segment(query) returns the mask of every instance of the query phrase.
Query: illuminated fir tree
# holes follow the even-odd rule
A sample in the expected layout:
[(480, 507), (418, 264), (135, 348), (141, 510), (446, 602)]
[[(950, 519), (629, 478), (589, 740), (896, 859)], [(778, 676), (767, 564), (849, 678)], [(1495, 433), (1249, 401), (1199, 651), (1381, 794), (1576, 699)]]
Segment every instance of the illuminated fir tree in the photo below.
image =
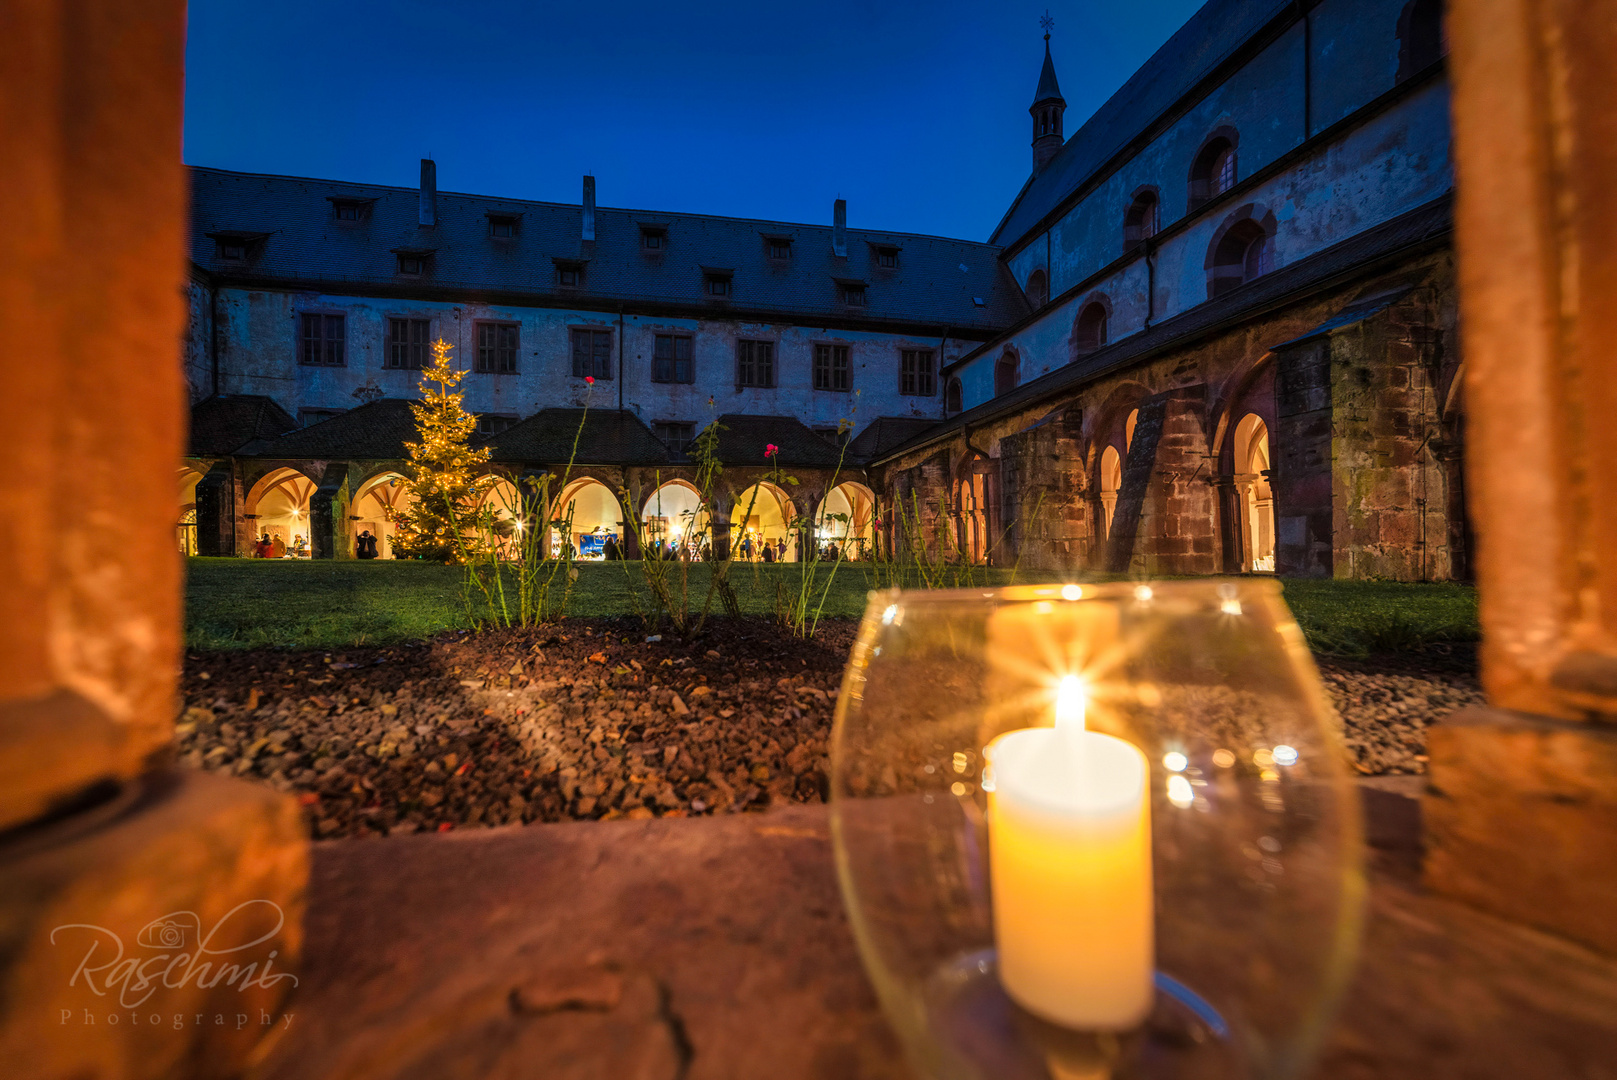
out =
[(488, 482), (476, 475), (489, 458), (488, 447), (472, 448), (468, 442), (476, 430), (477, 418), (463, 409), (464, 392), (455, 389), (466, 373), (450, 363), (451, 346), (441, 338), (432, 343), (432, 360), (420, 379), (421, 400), (410, 405), (416, 424), (419, 441), (405, 443), (410, 459), (404, 486), (413, 499), (393, 515), (398, 530), (393, 542), (395, 550), (404, 556), (447, 562), (462, 562), (475, 553), (478, 532), (475, 528), (479, 502)]

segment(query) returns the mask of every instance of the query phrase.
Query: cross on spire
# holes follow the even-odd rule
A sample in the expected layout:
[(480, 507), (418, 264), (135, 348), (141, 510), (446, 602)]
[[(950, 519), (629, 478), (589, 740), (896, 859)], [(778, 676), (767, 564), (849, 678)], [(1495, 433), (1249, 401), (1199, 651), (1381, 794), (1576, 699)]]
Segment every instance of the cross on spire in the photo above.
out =
[(1051, 31), (1055, 24), (1054, 20), (1048, 10), (1040, 20), (1040, 24), (1044, 31), (1044, 41), (1049, 42), (1051, 35)]

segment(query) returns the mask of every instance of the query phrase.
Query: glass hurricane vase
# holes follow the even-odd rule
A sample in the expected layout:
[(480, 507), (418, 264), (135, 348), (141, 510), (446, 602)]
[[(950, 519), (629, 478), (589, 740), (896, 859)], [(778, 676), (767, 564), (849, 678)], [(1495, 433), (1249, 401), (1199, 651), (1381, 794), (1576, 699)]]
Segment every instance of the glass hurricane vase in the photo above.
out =
[(1350, 969), (1359, 931), (1363, 886), (1360, 812), (1336, 721), (1300, 632), (1271, 580), (1015, 586), (996, 590), (873, 593), (845, 678), (833, 734), (832, 820), (839, 878), (864, 964), (914, 1067), (931, 1080), (1291, 1077), (1305, 1069)]

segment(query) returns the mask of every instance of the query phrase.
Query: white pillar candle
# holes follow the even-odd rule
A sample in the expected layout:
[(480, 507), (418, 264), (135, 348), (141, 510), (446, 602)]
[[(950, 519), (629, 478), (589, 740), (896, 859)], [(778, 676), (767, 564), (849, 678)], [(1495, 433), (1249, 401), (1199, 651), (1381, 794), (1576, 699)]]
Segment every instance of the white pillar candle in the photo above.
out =
[(986, 750), (992, 770), (989, 816), (991, 878), (999, 976), (1007, 994), (1029, 1012), (1069, 1028), (1115, 1031), (1130, 1029), (1142, 1021), (1152, 1007), (1154, 955), (1152, 869), (1146, 757), (1125, 740), (1084, 729), (1083, 687), (1076, 676), (1063, 677), (1057, 696), (1055, 727), (1014, 730), (994, 740)]

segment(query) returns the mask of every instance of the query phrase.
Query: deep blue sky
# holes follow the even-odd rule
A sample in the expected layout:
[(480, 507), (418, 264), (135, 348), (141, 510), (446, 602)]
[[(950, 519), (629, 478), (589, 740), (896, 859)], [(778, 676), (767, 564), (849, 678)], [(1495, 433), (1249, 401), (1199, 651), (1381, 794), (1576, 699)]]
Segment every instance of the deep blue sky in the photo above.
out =
[[(595, 173), (601, 205), (812, 222), (828, 221), (833, 198), (848, 198), (850, 225), (985, 240), (1029, 173), (1030, 101), (1042, 59), (1039, 3), (727, 0), (524, 3), (515, 0), (191, 0), (184, 157), (191, 165), (414, 186), (420, 156), (435, 156), (441, 190), (568, 202), (579, 200), (581, 174)], [(1200, 5), (1201, 0), (1132, 0), (1128, 4), (1056, 1), (1053, 45), (1071, 132)]]

